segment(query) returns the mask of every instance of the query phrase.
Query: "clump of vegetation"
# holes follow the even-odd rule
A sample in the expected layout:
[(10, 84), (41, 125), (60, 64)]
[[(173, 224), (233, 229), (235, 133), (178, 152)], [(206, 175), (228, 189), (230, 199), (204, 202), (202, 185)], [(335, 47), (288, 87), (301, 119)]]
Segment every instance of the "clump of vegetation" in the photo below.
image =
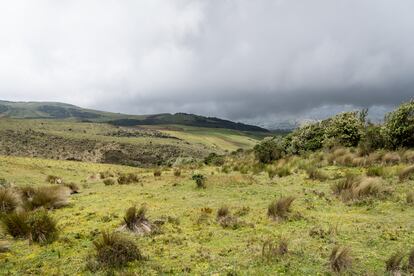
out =
[(176, 177), (180, 177), (181, 175), (181, 170), (177, 168), (178, 169), (174, 169), (174, 176)]
[(1, 221), (5, 232), (15, 238), (26, 238), (29, 232), (29, 228), (27, 224), (28, 214), (26, 211), (20, 211), (18, 212), (13, 212), (5, 215), (1, 217)]
[(291, 208), (290, 210), (292, 204), (295, 199), (295, 198), (290, 196), (288, 197), (283, 197), (279, 199), (272, 202), (268, 207), (268, 216), (272, 218), (277, 220), (278, 219), (282, 220), (286, 219), (291, 211)]
[(37, 210), (29, 214), (27, 221), (27, 225), (29, 230), (29, 237), (30, 241), (37, 242), (35, 243), (45, 244), (53, 242), (58, 236), (59, 231), (58, 230), (57, 225), (55, 220), (49, 216), (48, 212), (44, 210)]
[(162, 172), (160, 169), (156, 169), (156, 171), (155, 169), (153, 173), (154, 177), (160, 177), (162, 173)]
[(129, 229), (128, 230), (138, 234), (147, 234), (152, 232), (154, 227), (146, 217), (146, 214), (147, 210), (145, 206), (143, 206), (138, 209), (134, 206), (128, 208), (125, 214), (124, 219), (124, 224), (123, 228)]
[(414, 204), (414, 192), (412, 191), (411, 191), (407, 193), (406, 198), (406, 202), (410, 205)]
[(409, 166), (401, 170), (398, 175), (399, 176), (399, 180), (402, 181), (403, 181), (413, 176), (414, 176), (414, 165), (410, 166)]
[(365, 198), (373, 197), (380, 198), (390, 193), (390, 190), (384, 186), (382, 179), (377, 177), (355, 177), (349, 176), (344, 179), (340, 181), (333, 185), (333, 189), (334, 193), (340, 196), (344, 201), (357, 200), (361, 200)]
[(309, 179), (316, 180), (324, 181), (328, 179), (328, 177), (325, 173), (318, 169), (313, 166), (309, 166), (306, 170), (306, 172), (308, 176)]
[(10, 188), (11, 185), (10, 184), (5, 178), (0, 178), (0, 188)]
[(130, 261), (142, 260), (144, 259), (139, 249), (135, 243), (130, 239), (115, 232), (103, 232), (100, 238), (93, 242), (96, 252), (96, 260), (100, 267), (105, 268), (114, 268), (121, 267), (127, 265)]
[(104, 185), (109, 186), (113, 185), (115, 184), (115, 180), (111, 178), (107, 178), (103, 180)]
[(387, 115), (385, 119), (385, 125), (384, 125), (387, 137), (387, 142), (391, 148), (405, 147), (409, 148), (414, 146), (414, 99), (409, 102), (405, 103), (401, 105), (395, 110)]
[(207, 165), (218, 166), (223, 166), (225, 161), (224, 156), (216, 154), (217, 153), (211, 153), (204, 159), (204, 163)]
[(268, 239), (270, 240), (265, 241), (262, 247), (262, 258), (266, 261), (270, 262), (271, 261), (277, 260), (278, 257), (285, 255), (288, 253), (288, 243), (287, 239), (282, 238), (279, 242), (275, 242), (275, 241)]
[(390, 165), (398, 164), (399, 163), (401, 159), (398, 153), (394, 152), (388, 152), (383, 155), (382, 160), (385, 164)]
[(119, 176), (117, 180), (118, 184), (122, 185), (125, 184), (138, 183), (139, 181), (139, 179), (137, 175), (132, 173), (127, 173), (129, 174), (123, 174)]
[(0, 214), (3, 213), (9, 213), (13, 211), (18, 207), (19, 203), (17, 198), (15, 194), (11, 189), (5, 188), (0, 188)]
[(270, 163), (283, 157), (285, 153), (285, 147), (282, 143), (284, 142), (280, 139), (274, 138), (270, 139), (265, 139), (254, 147), (254, 153), (257, 159), (262, 163)]
[(384, 127), (380, 125), (369, 124), (363, 129), (361, 139), (358, 145), (359, 150), (362, 155), (367, 155), (375, 151), (376, 150), (386, 147), (386, 142), (387, 144), (386, 138), (384, 132), (385, 132)]
[(241, 224), (239, 220), (236, 216), (233, 216), (230, 212), (229, 208), (227, 206), (223, 206), (217, 210), (217, 220), (222, 227), (225, 228), (237, 229), (237, 228), (241, 227)]
[(389, 257), (386, 261), (385, 263), (386, 267), (386, 270), (390, 272), (398, 272), (401, 268), (401, 263), (404, 256), (402, 253), (398, 252)]
[(408, 266), (409, 271), (414, 272), (414, 248), (412, 248), (409, 253), (408, 259), (408, 263), (407, 268)]
[(352, 258), (350, 254), (350, 249), (346, 247), (339, 246), (335, 246), (332, 250), (329, 260), (331, 269), (336, 273), (340, 273), (345, 271), (351, 267), (352, 263)]
[(200, 174), (196, 174), (192, 176), (192, 181), (193, 179), (196, 183), (197, 188), (201, 188), (205, 189), (206, 187), (206, 177), (204, 175)]
[(24, 208), (29, 210), (33, 210), (42, 207), (48, 209), (55, 209), (63, 207), (68, 204), (68, 197), (70, 193), (69, 189), (64, 186), (45, 186), (36, 188), (28, 187), (21, 188), (21, 196), (23, 203)]
[(370, 177), (380, 177), (385, 176), (385, 172), (383, 167), (379, 166), (375, 166), (373, 167), (369, 167), (366, 172), (366, 175)]
[(113, 177), (115, 176), (114, 173), (113, 173), (109, 171), (103, 171), (99, 173), (100, 179), (104, 179)]
[(325, 129), (325, 136), (327, 140), (332, 140), (341, 145), (346, 147), (350, 147), (357, 146), (361, 138), (361, 131), (363, 126), (363, 122), (361, 119), (361, 112), (345, 112), (335, 115), (334, 117), (330, 118)]
[(72, 183), (65, 183), (64, 186), (68, 188), (69, 188), (70, 192), (70, 194), (75, 194), (79, 193), (79, 187), (76, 183), (70, 182)]
[(48, 175), (46, 178), (46, 182), (50, 183), (51, 184), (62, 184), (63, 182), (61, 178), (57, 176), (52, 175)]

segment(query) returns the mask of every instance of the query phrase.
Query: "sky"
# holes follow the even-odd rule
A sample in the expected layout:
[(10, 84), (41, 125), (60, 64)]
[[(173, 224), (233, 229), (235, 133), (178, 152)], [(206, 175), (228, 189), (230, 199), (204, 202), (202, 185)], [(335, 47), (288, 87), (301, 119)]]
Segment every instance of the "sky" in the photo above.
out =
[(159, 0), (14, 0), (0, 2), (0, 99), (18, 101), (59, 101), (96, 109), (135, 114), (144, 114), (186, 112), (266, 125), (281, 121), (324, 117), (343, 110), (370, 108), (376, 117), (414, 96), (414, 0)]

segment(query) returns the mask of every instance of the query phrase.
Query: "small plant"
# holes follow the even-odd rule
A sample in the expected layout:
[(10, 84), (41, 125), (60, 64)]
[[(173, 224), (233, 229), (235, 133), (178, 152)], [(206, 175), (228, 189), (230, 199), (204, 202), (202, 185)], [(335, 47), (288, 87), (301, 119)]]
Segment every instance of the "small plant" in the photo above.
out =
[(385, 175), (384, 170), (384, 168), (379, 166), (374, 166), (376, 167), (369, 167), (366, 172), (366, 175), (372, 177), (380, 177)]
[(337, 273), (340, 273), (350, 268), (352, 264), (352, 259), (350, 255), (350, 251), (348, 247), (335, 246), (332, 251), (329, 259), (330, 263), (330, 266), (333, 271)]
[(289, 213), (291, 212), (290, 208), (292, 204), (295, 199), (294, 197), (283, 197), (279, 199), (272, 202), (268, 207), (268, 216), (274, 219), (282, 219), (282, 220), (287, 218)]
[(411, 192), (408, 192), (406, 196), (406, 200), (407, 204), (411, 204), (410, 205), (414, 204), (414, 193), (413, 191), (409, 191)]
[(139, 260), (143, 260), (143, 257), (139, 249), (134, 242), (130, 239), (117, 233), (113, 232), (103, 232), (101, 237), (93, 243), (96, 251), (96, 260), (101, 267), (107, 267), (112, 268), (121, 267), (132, 261)]
[(154, 177), (160, 177), (162, 173), (161, 170), (157, 169), (153, 172)]
[(274, 260), (281, 256), (286, 255), (288, 252), (288, 242), (287, 240), (282, 238), (278, 243), (274, 242), (275, 241), (269, 240), (265, 241), (262, 247), (262, 257), (264, 260), (269, 262)]
[(14, 211), (18, 206), (18, 201), (16, 196), (10, 189), (0, 188), (0, 214), (3, 213), (8, 213)]
[(316, 180), (324, 181), (328, 178), (327, 175), (320, 170), (312, 166), (306, 169), (306, 173), (308, 174), (309, 179)]
[(103, 180), (104, 185), (109, 186), (113, 185), (115, 184), (115, 180), (111, 178), (107, 178)]
[(399, 180), (402, 181), (403, 181), (411, 177), (412, 176), (414, 176), (414, 165), (410, 166), (409, 166), (405, 168), (400, 171), (398, 177), (399, 175)]
[(176, 177), (180, 177), (181, 175), (181, 170), (179, 169), (174, 169), (174, 176)]
[(79, 187), (76, 183), (70, 182), (72, 183), (65, 183), (64, 186), (68, 188), (69, 188), (70, 192), (70, 194), (75, 194), (79, 193)]
[(400, 270), (401, 268), (401, 263), (404, 256), (404, 255), (399, 252), (397, 252), (389, 257), (386, 261), (385, 263), (386, 267), (386, 270), (390, 272), (395, 272)]
[(217, 219), (219, 219), (230, 215), (230, 211), (228, 207), (226, 206), (222, 206), (222, 207), (218, 209), (217, 214)]
[(33, 210), (38, 208), (43, 207), (47, 209), (53, 209), (60, 208), (67, 205), (68, 197), (69, 193), (70, 193), (68, 188), (63, 186), (44, 186), (46, 187), (32, 188), (30, 187), (21, 189), (22, 198), (24, 207), (29, 210)]
[(23, 211), (21, 212), (15, 212), (8, 214), (5, 215), (1, 217), (1, 221), (5, 232), (15, 238), (24, 238), (28, 235), (29, 231), (29, 228), (27, 224), (28, 214), (27, 212)]
[(43, 210), (38, 210), (33, 212), (28, 216), (27, 223), (29, 230), (29, 237), (30, 241), (36, 242), (41, 244), (45, 244), (53, 242), (58, 236), (58, 229), (55, 220), (50, 217), (47, 211)]
[(278, 176), (279, 177), (285, 177), (291, 175), (291, 172), (289, 168), (290, 167), (284, 166), (276, 169), (276, 173)]
[(206, 183), (205, 185), (206, 180), (205, 176), (201, 174), (196, 174), (192, 176), (192, 181), (193, 179), (196, 183), (197, 188), (201, 188), (205, 189), (206, 187)]

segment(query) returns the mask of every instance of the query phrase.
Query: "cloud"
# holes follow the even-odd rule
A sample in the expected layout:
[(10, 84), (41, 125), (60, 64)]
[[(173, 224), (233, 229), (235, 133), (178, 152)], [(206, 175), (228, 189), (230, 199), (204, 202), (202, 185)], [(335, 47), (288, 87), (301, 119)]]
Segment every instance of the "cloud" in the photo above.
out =
[(272, 119), (312, 114), (321, 107), (351, 107), (392, 106), (413, 97), (414, 77), (414, 19), (411, 14), (414, 7), (414, 1), (362, 0), (335, 1), (329, 0), (302, 1), (296, 0), (222, 0), (218, 1), (196, 0), (150, 0), (134, 1), (96, 0), (28, 1), (17, 0), (0, 2), (0, 98), (12, 100), (46, 100), (63, 101), (88, 107), (135, 114), (183, 111), (224, 117), (236, 120)]

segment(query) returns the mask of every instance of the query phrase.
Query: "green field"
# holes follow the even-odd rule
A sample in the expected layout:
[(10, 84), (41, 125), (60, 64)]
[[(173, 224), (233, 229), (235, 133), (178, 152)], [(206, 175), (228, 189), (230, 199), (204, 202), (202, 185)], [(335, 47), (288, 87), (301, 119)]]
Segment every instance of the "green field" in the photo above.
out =
[[(47, 275), (106, 274), (105, 269), (92, 272), (86, 269), (87, 262), (94, 250), (93, 243), (103, 230), (119, 230), (127, 207), (147, 205), (149, 219), (165, 221), (159, 233), (142, 236), (127, 232), (123, 234), (132, 238), (146, 257), (144, 261), (131, 262), (127, 267), (114, 270), (115, 274), (128, 272), (146, 275), (173, 274), (218, 275), (328, 275), (332, 273), (329, 263), (329, 255), (335, 244), (351, 248), (352, 266), (346, 274), (355, 275), (385, 275), (385, 262), (392, 253), (399, 252), (406, 254), (414, 245), (414, 207), (406, 203), (406, 194), (413, 190), (414, 180), (400, 182), (396, 174), (405, 164), (387, 166), (382, 177), (385, 184), (392, 192), (389, 196), (351, 204), (344, 202), (332, 193), (331, 186), (348, 172), (364, 175), (366, 168), (325, 165), (321, 170), (330, 177), (327, 181), (311, 180), (302, 168), (310, 159), (292, 158), (286, 163), (292, 175), (270, 179), (266, 171), (243, 171), (244, 157), (228, 157), (225, 167), (195, 166), (181, 167), (181, 176), (175, 177), (172, 169), (163, 169), (161, 177), (153, 177), (153, 169), (143, 169), (114, 165), (17, 157), (0, 157), (0, 178), (4, 178), (15, 187), (49, 185), (44, 181), (49, 174), (59, 176), (66, 182), (78, 183), (81, 193), (70, 196), (69, 206), (49, 212), (57, 220), (60, 231), (59, 239), (48, 245), (31, 244), (25, 239), (15, 239), (4, 233), (0, 235), (0, 240), (10, 246), (10, 251), (0, 254), (0, 275)], [(275, 221), (267, 216), (267, 207), (271, 201), (282, 196), (295, 196), (290, 216), (284, 221)], [(139, 184), (105, 186), (99, 176), (99, 172), (109, 172), (114, 174), (133, 173), (140, 178)], [(262, 253), (263, 244), (268, 240), (277, 242), (282, 239), (287, 240), (289, 250), (287, 254), (264, 260)], [(225, 204), (238, 217), (239, 223), (236, 229), (222, 227), (216, 220), (216, 211)], [(197, 189), (191, 177), (194, 173), (201, 173), (207, 177), (207, 189)], [(213, 211), (202, 213), (202, 208)]]

